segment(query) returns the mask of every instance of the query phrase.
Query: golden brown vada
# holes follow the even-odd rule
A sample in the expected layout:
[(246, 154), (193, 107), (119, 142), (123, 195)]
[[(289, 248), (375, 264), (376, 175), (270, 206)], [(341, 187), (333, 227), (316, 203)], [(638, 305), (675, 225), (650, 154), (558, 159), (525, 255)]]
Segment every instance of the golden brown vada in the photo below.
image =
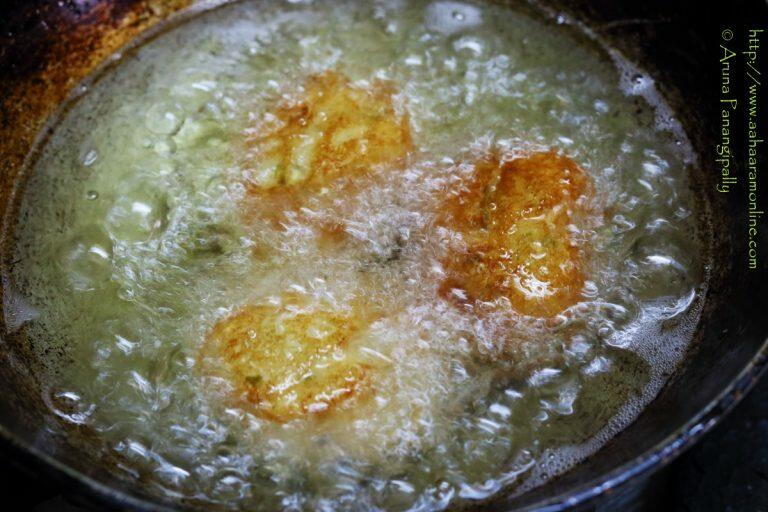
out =
[(265, 117), (263, 122), (249, 131), (246, 140), (247, 151), (248, 186), (251, 193), (283, 185), (308, 184), (325, 184), (336, 177), (363, 172), (375, 167), (401, 162), (413, 147), (407, 112), (398, 112), (394, 100), (396, 89), (392, 82), (376, 79), (366, 86), (354, 84), (340, 72), (328, 71), (309, 77), (301, 95), (280, 103)]
[(278, 304), (248, 305), (216, 324), (206, 338), (201, 354), (201, 360), (205, 373), (223, 376), (235, 387), (236, 392), (257, 415), (278, 422), (284, 422), (309, 415), (323, 415), (362, 394), (367, 387), (370, 367), (355, 356), (349, 345), (352, 339), (365, 325), (351, 313), (320, 305), (310, 305), (288, 298)]
[(582, 268), (582, 252), (573, 235), (574, 221), (580, 207), (578, 199), (589, 192), (589, 182), (585, 173), (573, 160), (554, 151), (546, 151), (508, 159), (494, 152), (474, 164), (474, 173), (462, 189), (449, 196), (441, 206), (441, 222), (461, 235), (464, 244), (461, 250), (451, 251), (444, 262), (446, 277), (440, 288), (441, 294), (455, 302), (485, 301), (506, 298), (514, 310), (523, 315), (542, 317), (553, 317), (578, 301), (585, 280)]

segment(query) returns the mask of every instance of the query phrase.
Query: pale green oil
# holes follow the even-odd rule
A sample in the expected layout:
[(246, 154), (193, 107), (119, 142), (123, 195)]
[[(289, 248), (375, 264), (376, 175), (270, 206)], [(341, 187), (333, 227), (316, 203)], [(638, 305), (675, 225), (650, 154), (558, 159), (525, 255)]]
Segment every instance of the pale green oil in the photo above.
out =
[[(654, 89), (648, 78), (619, 65), (565, 28), (508, 8), (464, 2), (270, 2), (236, 3), (201, 15), (150, 40), (95, 83), (65, 112), (29, 173), (17, 222), (14, 264), (6, 286), (8, 324), (24, 332), (41, 354), (63, 347), (67, 357), (50, 362), (45, 399), (60, 420), (89, 427), (124, 458), (120, 477), (143, 483), (145, 491), (214, 509), (432, 510), (487, 498), (507, 485), (522, 490), (537, 485), (589, 455), (635, 417), (679, 363), (696, 325), (703, 264), (686, 177), (690, 163), (684, 142), (639, 94)], [(492, 143), (517, 149), (559, 148), (587, 170), (595, 186), (594, 206), (604, 213), (580, 234), (593, 248), (583, 300), (565, 328), (521, 346), (519, 366), (472, 359), (465, 339), (470, 332), (492, 354), (496, 348), (481, 323), (438, 298), (432, 273), (441, 238), (429, 232), (428, 206), (450, 181), (454, 163)], [(399, 103), (409, 111), (417, 153), (410, 168), (350, 200), (342, 209), (360, 243), (346, 252), (317, 258), (315, 238), (297, 221), (283, 230), (243, 226), (238, 209), (243, 193), (236, 143), (240, 134), (308, 75), (330, 69), (341, 71), (354, 80), (389, 79), (399, 85)], [(360, 290), (362, 274), (375, 276), (380, 302), (393, 305), (392, 314), (373, 325), (367, 339), (371, 350), (393, 361), (389, 382), (399, 398), (337, 433), (302, 419), (279, 427), (228, 405), (194, 367), (198, 348), (214, 323), (242, 305), (291, 290), (342, 302), (350, 291)], [(396, 261), (387, 256), (402, 233), (412, 234)], [(275, 250), (267, 261), (251, 257), (259, 243)]]

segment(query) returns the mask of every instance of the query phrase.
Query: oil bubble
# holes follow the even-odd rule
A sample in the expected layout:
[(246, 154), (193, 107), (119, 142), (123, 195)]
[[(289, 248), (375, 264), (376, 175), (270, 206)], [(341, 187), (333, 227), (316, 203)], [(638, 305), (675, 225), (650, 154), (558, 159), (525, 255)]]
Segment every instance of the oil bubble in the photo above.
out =
[(89, 225), (69, 238), (62, 249), (60, 264), (65, 274), (73, 288), (79, 291), (88, 291), (103, 286), (110, 278), (112, 271), (112, 243), (108, 234), (97, 225)]
[(141, 184), (120, 195), (115, 199), (106, 217), (106, 221), (109, 233), (117, 239), (131, 242), (144, 241), (160, 234), (166, 228), (169, 211), (169, 207), (165, 195), (156, 191), (148, 184)]

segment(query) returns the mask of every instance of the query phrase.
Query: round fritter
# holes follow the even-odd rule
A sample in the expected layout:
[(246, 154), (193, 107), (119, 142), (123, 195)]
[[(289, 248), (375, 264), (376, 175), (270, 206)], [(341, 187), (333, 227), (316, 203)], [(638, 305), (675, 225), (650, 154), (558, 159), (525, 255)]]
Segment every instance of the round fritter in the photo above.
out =
[(394, 101), (396, 90), (392, 82), (376, 79), (365, 85), (354, 84), (339, 72), (328, 71), (309, 77), (301, 94), (280, 103), (264, 117), (260, 124), (247, 132), (246, 144), (249, 149), (246, 162), (249, 190), (260, 191), (282, 185), (307, 184), (323, 184), (336, 177), (402, 161), (413, 147), (407, 113), (398, 111)]
[(348, 312), (315, 305), (303, 305), (294, 301), (286, 300), (279, 304), (248, 305), (217, 323), (207, 337), (201, 355), (205, 373), (224, 376), (234, 387), (238, 395), (251, 404), (257, 415), (280, 423), (311, 414), (325, 413), (362, 394), (367, 387), (370, 367), (359, 359), (350, 344), (363, 325)]
[(507, 298), (514, 310), (525, 316), (552, 317), (578, 302), (584, 282), (581, 249), (574, 236), (574, 221), (580, 208), (579, 198), (589, 193), (589, 181), (585, 173), (573, 160), (554, 151), (548, 151), (507, 159), (503, 155), (493, 154), (477, 162), (472, 176), (459, 191), (448, 197), (441, 207), (441, 221), (450, 229), (459, 233), (464, 242), (460, 250), (450, 251), (445, 263), (446, 277), (441, 286), (441, 293), (452, 300), (465, 303), (471, 301), (490, 301), (500, 298)]

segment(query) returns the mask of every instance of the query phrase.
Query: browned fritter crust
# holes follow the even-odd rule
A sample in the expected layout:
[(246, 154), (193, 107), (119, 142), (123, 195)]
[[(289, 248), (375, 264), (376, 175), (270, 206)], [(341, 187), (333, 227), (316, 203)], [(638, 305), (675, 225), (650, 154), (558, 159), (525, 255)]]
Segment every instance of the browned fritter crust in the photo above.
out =
[(450, 252), (444, 263), (447, 273), (439, 291), (453, 302), (490, 301), (502, 297), (508, 299), (514, 310), (525, 316), (552, 317), (578, 302), (585, 278), (583, 273), (581, 249), (573, 238), (572, 229), (579, 206), (576, 201), (589, 192), (590, 186), (587, 175), (573, 160), (554, 151), (547, 151), (509, 159), (494, 153), (475, 163), (475, 173), (461, 190), (442, 203), (440, 218), (447, 227), (460, 233), (465, 243), (463, 250)]
[(278, 422), (283, 422), (313, 414), (324, 414), (363, 393), (368, 386), (370, 367), (356, 358), (349, 346), (350, 341), (363, 325), (349, 313), (321, 307), (307, 307), (288, 301), (280, 305), (249, 305), (217, 323), (207, 337), (200, 355), (205, 373), (223, 376), (234, 385), (236, 392), (257, 415)]
[(366, 171), (377, 166), (400, 163), (413, 148), (408, 115), (397, 111), (393, 98), (397, 90), (390, 81), (374, 80), (367, 86), (354, 85), (341, 73), (328, 71), (309, 77), (302, 93), (298, 96), (280, 103), (267, 115), (262, 123), (249, 131), (246, 142), (249, 151), (245, 164), (249, 171), (248, 187), (251, 192), (259, 192), (279, 186), (302, 184), (324, 185), (334, 178)]

